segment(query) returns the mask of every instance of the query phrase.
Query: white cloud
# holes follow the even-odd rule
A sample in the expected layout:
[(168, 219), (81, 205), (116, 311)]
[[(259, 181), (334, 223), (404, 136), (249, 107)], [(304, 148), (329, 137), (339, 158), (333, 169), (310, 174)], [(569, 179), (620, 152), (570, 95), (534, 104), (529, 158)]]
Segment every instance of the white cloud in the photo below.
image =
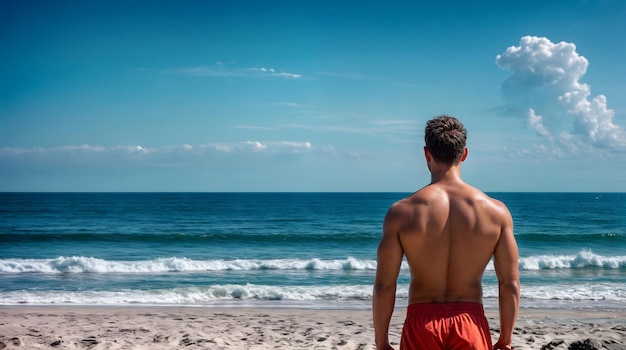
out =
[(153, 147), (149, 148), (138, 145), (127, 146), (121, 145), (108, 147), (87, 145), (48, 147), (33, 147), (29, 148), (15, 147), (6, 147), (0, 148), (0, 158), (24, 159), (41, 156), (45, 156), (51, 159), (56, 156), (71, 157), (96, 160), (100, 157), (116, 157), (123, 160), (127, 156), (134, 160), (144, 157), (151, 159), (185, 157), (185, 155), (194, 155), (199, 156), (220, 153), (246, 153), (252, 151), (279, 153), (299, 153), (313, 150), (312, 142), (282, 141), (272, 141), (268, 142), (254, 141), (244, 141), (246, 142), (222, 143), (213, 143), (194, 146), (189, 144), (185, 144), (173, 146)]
[(310, 142), (300, 142), (284, 141), (280, 141), (278, 144), (285, 147), (295, 149), (300, 149), (307, 150), (312, 149), (312, 146)]
[(143, 147), (139, 145), (135, 145), (137, 146), (121, 146), (120, 148), (129, 152), (130, 153), (135, 153), (146, 154), (151, 152), (151, 150)]
[(508, 104), (508, 110), (514, 113), (525, 112), (529, 124), (539, 135), (550, 138), (554, 145), (572, 150), (579, 150), (586, 145), (599, 149), (605, 149), (613, 151), (626, 151), (626, 132), (623, 127), (613, 123), (614, 111), (608, 108), (606, 97), (602, 95), (591, 98), (590, 86), (580, 81), (588, 68), (588, 60), (576, 52), (576, 46), (572, 43), (563, 42), (555, 43), (544, 37), (526, 36), (521, 38), (519, 46), (512, 46), (496, 57), (496, 63), (502, 69), (512, 71), (512, 76), (504, 82), (502, 89)]
[(46, 155), (50, 156), (59, 155), (109, 155), (130, 155), (149, 156), (184, 154), (204, 154), (208, 151), (215, 151), (225, 153), (250, 150), (262, 151), (287, 152), (307, 150), (314, 148), (310, 142), (281, 141), (268, 142), (252, 141), (246, 141), (238, 143), (206, 144), (195, 146), (188, 144), (184, 144), (176, 146), (168, 146), (147, 148), (139, 145), (126, 146), (122, 145), (108, 147), (87, 145), (48, 147), (33, 147), (29, 148), (19, 147), (6, 147), (0, 148), (0, 156), (18, 158), (22, 156), (35, 155)]
[(417, 133), (421, 131), (421, 127), (416, 120), (403, 120), (382, 119), (378, 120), (360, 120), (355, 123), (353, 119), (349, 125), (348, 122), (341, 123), (316, 125), (308, 124), (282, 124), (278, 127), (294, 129), (306, 130), (320, 132), (331, 132), (360, 135), (368, 135), (397, 142), (415, 142)]
[(274, 130), (274, 128), (265, 126), (247, 125), (235, 125), (234, 128), (244, 129), (257, 130)]
[(531, 108), (528, 112), (528, 125), (538, 133), (539, 135), (544, 136), (551, 136), (550, 132), (549, 131), (543, 124), (543, 119), (541, 115), (536, 115), (535, 110)]
[(226, 152), (224, 153), (232, 152), (234, 149), (232, 147), (225, 145), (221, 145), (217, 144), (219, 145), (213, 145), (212, 148), (220, 152)]
[(252, 146), (252, 149), (256, 151), (262, 151), (267, 149), (267, 146), (257, 141), (247, 141), (242, 143), (246, 145)]
[(87, 151), (98, 152), (102, 152), (106, 150), (104, 147), (98, 146), (93, 146), (85, 144), (77, 146), (62, 146), (58, 147), (58, 150), (75, 151)]
[(63, 154), (90, 153), (102, 153), (116, 151), (122, 151), (130, 153), (137, 152), (149, 152), (149, 150), (137, 145), (138, 146), (117, 146), (111, 147), (93, 146), (86, 144), (81, 145), (68, 145), (53, 147), (32, 147), (28, 148), (22, 147), (4, 147), (0, 149), (0, 155), (10, 155), (33, 154)]
[(254, 73), (259, 73), (263, 76), (272, 76), (290, 78), (299, 78), (303, 76), (299, 74), (290, 73), (286, 72), (279, 72), (272, 68), (258, 68), (252, 67), (254, 68), (249, 68), (242, 70), (244, 71), (248, 71)]
[(300, 142), (286, 141), (264, 142), (264, 143), (257, 141), (247, 141), (242, 143), (250, 147), (255, 151), (266, 151), (284, 153), (297, 153), (311, 150), (313, 148), (310, 142)]
[(226, 64), (219, 62), (212, 65), (203, 65), (188, 67), (183, 67), (166, 70), (161, 72), (167, 74), (176, 74), (200, 77), (247, 77), (251, 78), (258, 77), (277, 77), (291, 79), (302, 78), (301, 74), (292, 73), (272, 68), (256, 67), (243, 67), (239, 68), (235, 67), (231, 64)]
[(302, 104), (287, 102), (283, 102), (281, 103), (277, 103), (274, 105), (283, 106), (297, 108), (311, 108), (311, 106)]

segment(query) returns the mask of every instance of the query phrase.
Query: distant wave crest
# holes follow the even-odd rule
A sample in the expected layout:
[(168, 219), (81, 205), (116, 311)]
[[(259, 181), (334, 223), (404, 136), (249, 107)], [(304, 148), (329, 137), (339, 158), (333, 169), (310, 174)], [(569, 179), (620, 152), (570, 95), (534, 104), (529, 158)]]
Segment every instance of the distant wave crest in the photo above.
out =
[(270, 259), (266, 260), (258, 259), (208, 260), (197, 260), (174, 257), (135, 261), (120, 261), (106, 260), (90, 257), (74, 256), (72, 257), (59, 257), (52, 259), (6, 259), (0, 260), (0, 273), (10, 274), (21, 273), (152, 273), (185, 272), (221, 271), (236, 270), (376, 270), (376, 260), (352, 258), (327, 260), (315, 258), (311, 259)]
[[(371, 284), (347, 285), (289, 286), (245, 284), (224, 284), (205, 286), (191, 286), (163, 289), (141, 290), (122, 290), (100, 291), (91, 290), (71, 291), (13, 291), (0, 293), (0, 305), (40, 304), (113, 305), (151, 304), (170, 305), (224, 305), (223, 302), (252, 303), (282, 301), (311, 303), (318, 306), (320, 301), (341, 302), (345, 308), (345, 302), (364, 302), (372, 299), (372, 288)], [(521, 294), (525, 304), (541, 302), (578, 301), (602, 301), (622, 303), (626, 300), (626, 290), (610, 284), (560, 284), (551, 286), (525, 286)], [(497, 300), (498, 290), (494, 283), (484, 287), (484, 297), (486, 301)], [(397, 298), (406, 300), (408, 296), (408, 285), (398, 285)]]
[(520, 270), (560, 269), (602, 268), (605, 269), (615, 269), (626, 268), (626, 255), (622, 256), (605, 256), (594, 254), (592, 251), (584, 250), (575, 255), (542, 255), (526, 257), (520, 259)]
[[(375, 271), (377, 264), (375, 259), (361, 259), (350, 257), (343, 259), (323, 259), (319, 258), (305, 259), (265, 259), (199, 260), (180, 257), (174, 257), (135, 261), (125, 260), (107, 260), (91, 257), (74, 256), (49, 259), (0, 259), (0, 273), (5, 274), (37, 273), (137, 273), (204, 272), (210, 271), (295, 270), (366, 270)], [(589, 251), (582, 251), (575, 255), (539, 255), (520, 258), (520, 270), (573, 269), (595, 268), (606, 269), (626, 269), (626, 256), (602, 256)], [(404, 262), (401, 269), (408, 269), (408, 265)], [(494, 270), (491, 262), (486, 270)]]

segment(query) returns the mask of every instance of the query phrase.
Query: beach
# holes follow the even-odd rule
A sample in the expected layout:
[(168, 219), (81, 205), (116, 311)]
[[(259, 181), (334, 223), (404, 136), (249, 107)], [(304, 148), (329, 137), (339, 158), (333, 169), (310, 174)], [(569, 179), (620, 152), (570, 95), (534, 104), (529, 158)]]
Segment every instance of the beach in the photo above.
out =
[[(0, 349), (19, 349), (374, 349), (374, 333), (371, 314), (372, 288), (377, 266), (376, 252), (381, 233), (381, 221), (390, 205), (408, 194), (402, 193), (5, 193), (0, 198), (0, 272)], [(626, 193), (493, 193), (494, 197), (507, 203), (514, 218), (520, 254), (521, 308), (514, 337), (515, 349), (626, 349), (626, 256), (623, 248), (626, 244)], [(407, 263), (402, 264), (397, 285), (396, 310), (392, 321), (390, 339), (397, 349), (408, 300), (410, 274)], [(483, 277), (483, 301), (495, 341), (498, 337), (498, 283), (493, 264), (489, 262)]]
[[(143, 306), (1, 306), (0, 311), (0, 348), (11, 349), (258, 349), (374, 349), (374, 333), (370, 310), (319, 310), (288, 308), (239, 308)], [(514, 336), (514, 347), (521, 350), (546, 349), (626, 349), (626, 310), (599, 310), (521, 309)], [(391, 323), (390, 340), (398, 349), (405, 308), (395, 310)], [(497, 310), (487, 309), (486, 314), (491, 326), (492, 339), (497, 339), (498, 326)]]

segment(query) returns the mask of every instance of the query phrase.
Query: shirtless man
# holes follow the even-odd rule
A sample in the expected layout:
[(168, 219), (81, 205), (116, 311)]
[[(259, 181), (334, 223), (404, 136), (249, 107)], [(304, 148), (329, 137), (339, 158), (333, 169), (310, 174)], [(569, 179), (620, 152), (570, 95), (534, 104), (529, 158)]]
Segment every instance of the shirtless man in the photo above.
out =
[(520, 291), (518, 268), (518, 248), (514, 237), (512, 217), (505, 205), (464, 182), (461, 177), (460, 166), (467, 156), (465, 127), (456, 119), (448, 116), (441, 116), (426, 122), (424, 155), (431, 177), (431, 183), (410, 196), (392, 205), (384, 219), (382, 236), (378, 249), (378, 262), (374, 287), (373, 314), (376, 349), (392, 349), (388, 336), (389, 325), (395, 303), (396, 285), (403, 257), (406, 256), (411, 276), (407, 313), (399, 349), (464, 349), (488, 350), (493, 347), (490, 332), (482, 303), (482, 276), (489, 261), (493, 256), (499, 289), (500, 337), (492, 349), (511, 349), (512, 334), (519, 307)]

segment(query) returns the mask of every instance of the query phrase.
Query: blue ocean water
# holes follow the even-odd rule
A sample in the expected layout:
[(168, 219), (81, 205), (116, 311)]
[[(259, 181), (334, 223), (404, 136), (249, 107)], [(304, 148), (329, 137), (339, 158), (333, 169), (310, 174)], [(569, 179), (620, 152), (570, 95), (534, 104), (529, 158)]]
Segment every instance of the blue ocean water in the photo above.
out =
[[(370, 308), (376, 264), (376, 251), (384, 215), (390, 205), (409, 193), (0, 193), (0, 305), (33, 304), (116, 305), (255, 306), (324, 308)], [(626, 193), (489, 193), (505, 202), (513, 215), (519, 248), (523, 307), (582, 308), (626, 308)], [(497, 307), (497, 282), (491, 264), (483, 279), (486, 307)], [(409, 277), (406, 264), (399, 278), (398, 305), (406, 304)]]

